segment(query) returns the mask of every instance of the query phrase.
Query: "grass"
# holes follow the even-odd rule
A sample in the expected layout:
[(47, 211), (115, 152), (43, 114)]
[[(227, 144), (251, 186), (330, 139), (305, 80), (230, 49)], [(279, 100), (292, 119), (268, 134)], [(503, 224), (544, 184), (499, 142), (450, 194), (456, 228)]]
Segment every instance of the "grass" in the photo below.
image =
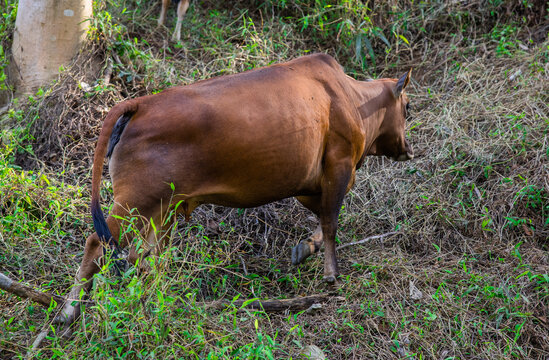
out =
[[(254, 209), (231, 209), (209, 206), (197, 208), (189, 224), (180, 219), (167, 251), (157, 258), (150, 258), (151, 273), (137, 277), (132, 267), (118, 280), (105, 268), (97, 277), (82, 317), (71, 340), (62, 339), (51, 322), (58, 308), (45, 309), (8, 293), (0, 292), (0, 359), (24, 359), (36, 334), (45, 326), (52, 329), (42, 348), (30, 355), (38, 359), (116, 358), (139, 359), (263, 359), (298, 358), (307, 345), (316, 344), (329, 359), (400, 358), (429, 359), (543, 359), (549, 356), (549, 255), (548, 127), (549, 121), (547, 10), (544, 2), (474, 2), (471, 6), (437, 1), (411, 5), (403, 1), (369, 8), (368, 3), (353, 1), (240, 1), (233, 4), (194, 0), (183, 23), (182, 43), (168, 42), (175, 20), (173, 9), (169, 12), (167, 28), (155, 28), (160, 5), (135, 0), (98, 3), (89, 39), (81, 53), (52, 86), (38, 91), (31, 97), (11, 102), (0, 120), (0, 268), (3, 273), (40, 289), (64, 295), (71, 285), (82, 255), (84, 238), (93, 230), (88, 208), (91, 159), (102, 119), (110, 107), (120, 100), (156, 92), (175, 85), (271, 64), (320, 50), (336, 56), (349, 74), (357, 78), (395, 77), (414, 67), (409, 93), (413, 105), (407, 131), (418, 157), (409, 163), (395, 163), (383, 158), (367, 158), (340, 214), (339, 242), (346, 243), (397, 230), (399, 234), (339, 251), (342, 276), (337, 296), (317, 310), (270, 314), (231, 306), (221, 312), (209, 306), (216, 300), (286, 298), (331, 291), (322, 282), (323, 253), (297, 268), (289, 264), (290, 247), (308, 236), (316, 224), (309, 213), (291, 199)], [(14, 5), (4, 0), (5, 28), (12, 29)], [(102, 205), (109, 207), (112, 188), (105, 175)], [(9, 49), (10, 36), (3, 38), (2, 49)]]

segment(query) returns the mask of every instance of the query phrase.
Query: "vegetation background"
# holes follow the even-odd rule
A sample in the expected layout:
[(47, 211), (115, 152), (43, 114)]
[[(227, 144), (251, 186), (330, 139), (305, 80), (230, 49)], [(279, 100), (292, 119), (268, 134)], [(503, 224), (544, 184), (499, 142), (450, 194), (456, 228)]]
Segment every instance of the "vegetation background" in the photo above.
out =
[[(383, 158), (369, 158), (359, 173), (355, 187), (347, 197), (341, 213), (338, 240), (342, 244), (397, 230), (397, 234), (339, 250), (342, 278), (333, 298), (319, 309), (275, 314), (229, 307), (221, 312), (206, 305), (215, 300), (286, 298), (329, 292), (322, 282), (322, 253), (297, 268), (289, 264), (290, 247), (309, 235), (315, 224), (310, 214), (291, 199), (254, 209), (229, 209), (207, 205), (197, 210), (189, 223), (180, 220), (169, 249), (160, 258), (150, 259), (153, 271), (139, 278), (130, 267), (121, 280), (109, 275), (108, 270), (99, 273), (85, 311), (71, 339), (63, 339), (52, 321), (58, 310), (55, 303), (47, 309), (0, 290), (0, 359), (104, 359), (264, 359), (301, 358), (306, 345), (317, 345), (328, 359), (549, 359), (549, 20), (546, 0), (393, 1), (323, 0), (193, 0), (183, 23), (182, 42), (169, 41), (176, 20), (172, 6), (166, 27), (156, 28), (160, 1), (97, 0), (87, 43), (71, 65), (64, 68), (56, 82), (27, 97), (12, 100), (0, 117), (0, 271), (33, 287), (63, 295), (69, 290), (81, 259), (86, 236), (93, 231), (88, 209), (91, 160), (102, 120), (109, 108), (119, 101), (207, 78), (248, 70), (315, 52), (325, 52), (337, 58), (348, 74), (358, 79), (398, 76), (413, 67), (413, 81), (407, 90), (413, 104), (407, 130), (418, 157), (411, 162), (395, 163)], [(10, 91), (5, 75), (17, 8), (15, 0), (0, 0), (0, 89)], [(41, 349), (28, 350), (38, 331), (52, 329)], [(107, 176), (103, 183), (105, 211), (110, 205), (111, 187)]]

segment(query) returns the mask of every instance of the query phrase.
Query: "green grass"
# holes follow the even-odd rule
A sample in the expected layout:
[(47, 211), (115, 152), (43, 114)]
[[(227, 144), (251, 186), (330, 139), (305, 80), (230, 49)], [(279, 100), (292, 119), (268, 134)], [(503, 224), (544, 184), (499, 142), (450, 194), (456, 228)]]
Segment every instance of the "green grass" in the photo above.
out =
[(9, 0), (2, 0), (1, 4), (0, 13), (2, 17), (2, 21), (0, 21), (0, 39), (6, 39), (0, 43), (0, 91), (8, 90), (9, 86), (7, 79), (6, 68), (9, 64), (9, 60), (7, 55), (9, 52), (9, 46), (10, 42), (7, 40), (12, 38), (17, 10), (17, 3)]

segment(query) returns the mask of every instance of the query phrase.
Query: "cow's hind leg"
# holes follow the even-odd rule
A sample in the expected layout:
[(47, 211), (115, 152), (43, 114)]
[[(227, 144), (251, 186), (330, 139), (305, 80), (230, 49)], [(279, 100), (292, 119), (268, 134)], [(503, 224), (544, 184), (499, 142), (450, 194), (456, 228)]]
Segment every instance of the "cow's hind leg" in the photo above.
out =
[[(84, 256), (76, 276), (75, 283), (66, 299), (67, 300), (61, 313), (56, 319), (56, 322), (70, 324), (74, 322), (80, 315), (80, 308), (79, 303), (81, 291), (88, 292), (91, 287), (93, 277), (100, 269), (104, 262), (103, 256), (103, 245), (98, 237), (97, 233), (94, 233), (87, 238), (84, 251)], [(118, 234), (120, 227), (120, 220), (110, 215), (107, 219), (107, 224), (112, 234)]]
[[(82, 290), (88, 292), (92, 285), (94, 275), (99, 272), (101, 266), (104, 265), (103, 248), (106, 244), (102, 244), (97, 234), (95, 233), (87, 237), (83, 258), (80, 267), (76, 276), (75, 283), (71, 289), (64, 307), (61, 313), (55, 320), (69, 325), (79, 317), (80, 313), (80, 306), (79, 301)], [(145, 218), (150, 218), (154, 208), (154, 204), (143, 203), (131, 204), (135, 206), (126, 205), (124, 207), (119, 204), (128, 202), (115, 202), (111, 215), (106, 219), (107, 225), (113, 237), (118, 240), (119, 244), (123, 248), (131, 241), (133, 237), (131, 232), (125, 231), (120, 232), (124, 225), (124, 219), (130, 213), (128, 209), (136, 209), (140, 210), (139, 215)], [(144, 224), (138, 220), (137, 225), (140, 229)]]
[(178, 5), (177, 8), (177, 19), (176, 26), (174, 32), (172, 36), (172, 40), (176, 41), (180, 41), (181, 35), (181, 26), (183, 18), (189, 6), (189, 1), (191, 0), (181, 0)]
[(150, 270), (148, 263), (144, 262), (144, 259), (151, 254), (157, 257), (162, 252), (169, 238), (172, 229), (175, 223), (176, 217), (175, 212), (169, 212), (165, 210), (160, 210), (152, 217), (150, 222), (143, 227), (141, 231), (141, 235), (142, 241), (137, 244), (132, 244), (129, 251), (128, 260), (132, 265), (138, 264), (138, 268), (140, 272), (149, 272)]
[(167, 10), (170, 2), (170, 0), (162, 0), (161, 3), (162, 1), (161, 11), (158, 20), (158, 26), (160, 26), (164, 24), (166, 17)]
[[(308, 239), (300, 241), (292, 250), (291, 260), (293, 265), (297, 265), (303, 262), (311, 255), (319, 251), (323, 242), (322, 227), (319, 225)], [(321, 201), (321, 196), (301, 196), (296, 198), (299, 202), (314, 213), (317, 217), (320, 215)]]

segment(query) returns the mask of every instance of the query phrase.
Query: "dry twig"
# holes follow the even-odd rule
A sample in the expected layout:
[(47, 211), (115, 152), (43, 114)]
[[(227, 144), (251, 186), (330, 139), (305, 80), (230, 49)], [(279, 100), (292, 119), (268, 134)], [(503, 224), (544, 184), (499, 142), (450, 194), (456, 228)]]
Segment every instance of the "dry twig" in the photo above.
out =
[(371, 236), (362, 240), (355, 242), (344, 244), (336, 248), (336, 250), (340, 250), (347, 247), (351, 246), (365, 243), (369, 241), (377, 239), (386, 237), (387, 236), (394, 235), (400, 233), (397, 231), (395, 232), (391, 232), (379, 235), (377, 235)]
[(207, 308), (211, 308), (217, 310), (222, 310), (231, 305), (235, 307), (240, 308), (239, 311), (244, 311), (245, 309), (260, 310), (267, 312), (299, 311), (309, 309), (314, 304), (327, 302), (331, 300), (338, 301), (344, 301), (345, 298), (328, 294), (321, 294), (317, 295), (314, 295), (302, 297), (276, 300), (258, 300), (247, 303), (250, 300), (237, 300), (232, 302), (224, 301), (225, 300), (206, 303), (202, 304)]

